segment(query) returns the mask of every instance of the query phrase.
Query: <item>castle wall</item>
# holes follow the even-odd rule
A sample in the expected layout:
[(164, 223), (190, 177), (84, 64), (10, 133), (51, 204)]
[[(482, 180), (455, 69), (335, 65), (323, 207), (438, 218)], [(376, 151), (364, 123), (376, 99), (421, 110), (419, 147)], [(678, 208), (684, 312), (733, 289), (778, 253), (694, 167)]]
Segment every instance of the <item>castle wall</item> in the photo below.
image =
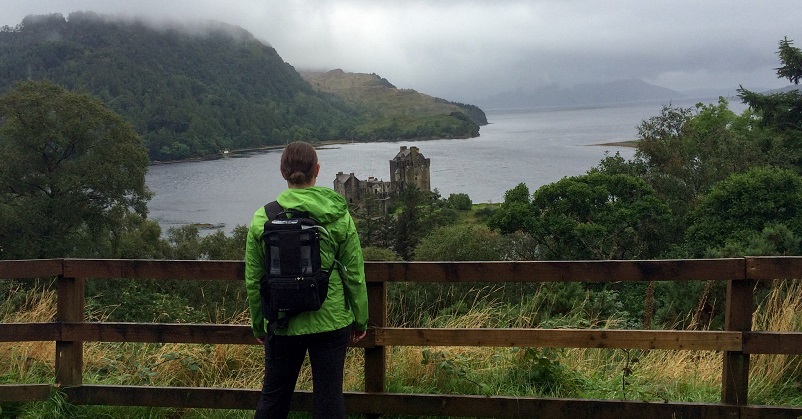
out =
[(424, 157), (416, 146), (411, 147), (401, 146), (399, 152), (394, 159), (389, 161), (390, 169), (390, 181), (383, 181), (370, 176), (367, 180), (360, 180), (351, 173), (347, 175), (340, 171), (336, 176), (334, 182), (334, 190), (344, 197), (352, 209), (356, 210), (363, 209), (368, 198), (374, 199), (385, 213), (388, 209), (388, 202), (400, 192), (411, 186), (423, 191), (430, 191), (430, 159)]

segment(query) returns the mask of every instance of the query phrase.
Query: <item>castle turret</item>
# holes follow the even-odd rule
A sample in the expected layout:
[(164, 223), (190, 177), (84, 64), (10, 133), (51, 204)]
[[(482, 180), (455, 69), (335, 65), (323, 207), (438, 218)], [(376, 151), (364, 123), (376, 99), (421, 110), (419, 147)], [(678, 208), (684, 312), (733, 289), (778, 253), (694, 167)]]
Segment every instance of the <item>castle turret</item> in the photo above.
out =
[(399, 152), (392, 161), (390, 159), (390, 180), (396, 190), (401, 191), (405, 190), (408, 186), (413, 186), (422, 191), (430, 191), (430, 159), (424, 157), (416, 146), (409, 147), (401, 146)]

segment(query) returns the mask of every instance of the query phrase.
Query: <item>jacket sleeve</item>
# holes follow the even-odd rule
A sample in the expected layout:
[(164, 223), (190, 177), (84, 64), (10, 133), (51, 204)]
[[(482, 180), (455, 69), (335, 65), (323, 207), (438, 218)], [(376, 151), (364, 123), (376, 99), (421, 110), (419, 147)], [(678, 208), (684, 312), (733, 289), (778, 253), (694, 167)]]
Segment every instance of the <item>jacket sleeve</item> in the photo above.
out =
[(253, 332), (256, 337), (261, 338), (266, 334), (265, 320), (263, 316), (260, 290), (260, 280), (264, 272), (264, 267), (263, 250), (260, 239), (262, 227), (260, 228), (256, 214), (248, 232), (246, 241), (245, 262), (245, 284), (250, 313), (251, 325)]
[(347, 289), (345, 294), (355, 318), (353, 328), (358, 331), (363, 331), (367, 329), (368, 315), (368, 309), (367, 292), (362, 251), (356, 228), (350, 214), (346, 214), (345, 218), (347, 223), (346, 234), (344, 245), (340, 249), (340, 255), (338, 259), (345, 268), (345, 285)]

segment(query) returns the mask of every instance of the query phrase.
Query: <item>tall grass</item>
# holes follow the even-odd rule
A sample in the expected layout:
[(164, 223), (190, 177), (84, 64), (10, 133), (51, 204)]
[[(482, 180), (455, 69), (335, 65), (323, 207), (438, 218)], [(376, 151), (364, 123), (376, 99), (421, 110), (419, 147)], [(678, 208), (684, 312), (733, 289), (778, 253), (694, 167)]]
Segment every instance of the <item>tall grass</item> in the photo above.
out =
[[(778, 404), (787, 403), (789, 399), (793, 404), (802, 405), (802, 357), (787, 355), (770, 355), (760, 354), (750, 357), (750, 402), (757, 403)], [(777, 332), (802, 332), (802, 279), (784, 281), (775, 281), (766, 296), (759, 303), (753, 319), (753, 330), (761, 330)]]
[[(0, 342), (0, 383), (49, 383), (53, 382), (55, 342)], [(7, 293), (7, 298), (0, 306), (0, 323), (22, 323), (49, 322), (53, 320), (56, 312), (56, 297), (54, 291), (42, 285), (36, 285), (32, 288), (25, 287), (21, 284), (13, 283)]]
[[(648, 350), (455, 347), (393, 347), (388, 350), (387, 390), (393, 392), (596, 398), (658, 401), (717, 402), (720, 397), (722, 355), (715, 352)], [(111, 343), (85, 343), (85, 383), (236, 388), (260, 389), (263, 372), (263, 351), (260, 345), (210, 345)], [(579, 327), (622, 328), (624, 320), (614, 316), (594, 317), (593, 301), (587, 299), (556, 316), (545, 318), (542, 313), (554, 309), (555, 298), (533, 295), (516, 304), (491, 297), (500, 291), (495, 288), (478, 287), (466, 290), (442, 289), (457, 303), (434, 316), (435, 307), (419, 307), (420, 311), (404, 313), (393, 321), (406, 325), (451, 328), (518, 327)], [(751, 358), (750, 385), (750, 404), (802, 405), (802, 363), (799, 356), (781, 356), (756, 355)], [(56, 393), (47, 403), (27, 403), (22, 409), (6, 404), (0, 406), (7, 412), (14, 410), (21, 417), (185, 417), (202, 418), (249, 417), (252, 413), (193, 409), (163, 409), (87, 406), (71, 406)], [(19, 343), (0, 343), (0, 381), (6, 383), (53, 383), (54, 342), (23, 342)], [(759, 300), (754, 320), (754, 330), (802, 332), (802, 280), (774, 283)], [(51, 322), (55, 313), (55, 292), (43, 287), (11, 289), (15, 297), (0, 304), (0, 322)], [(364, 361), (360, 349), (348, 349), (344, 388), (353, 391), (362, 391)], [(311, 389), (311, 373), (307, 363), (299, 376), (298, 389)], [(219, 318), (230, 324), (248, 324), (247, 312), (243, 311), (233, 316)], [(88, 313), (90, 318), (104, 320), (104, 313)]]

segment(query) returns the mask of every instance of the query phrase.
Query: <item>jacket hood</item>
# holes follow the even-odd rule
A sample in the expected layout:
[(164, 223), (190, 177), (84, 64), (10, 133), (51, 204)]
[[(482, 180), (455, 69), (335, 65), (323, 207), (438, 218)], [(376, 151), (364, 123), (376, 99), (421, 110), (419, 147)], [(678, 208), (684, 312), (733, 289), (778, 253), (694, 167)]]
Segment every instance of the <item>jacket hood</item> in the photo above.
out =
[(313, 218), (324, 225), (335, 221), (340, 218), (348, 212), (348, 207), (344, 198), (338, 193), (331, 189), (317, 186), (299, 189), (291, 188), (285, 190), (277, 197), (277, 201), (285, 210), (292, 209), (296, 209), (306, 212)]

